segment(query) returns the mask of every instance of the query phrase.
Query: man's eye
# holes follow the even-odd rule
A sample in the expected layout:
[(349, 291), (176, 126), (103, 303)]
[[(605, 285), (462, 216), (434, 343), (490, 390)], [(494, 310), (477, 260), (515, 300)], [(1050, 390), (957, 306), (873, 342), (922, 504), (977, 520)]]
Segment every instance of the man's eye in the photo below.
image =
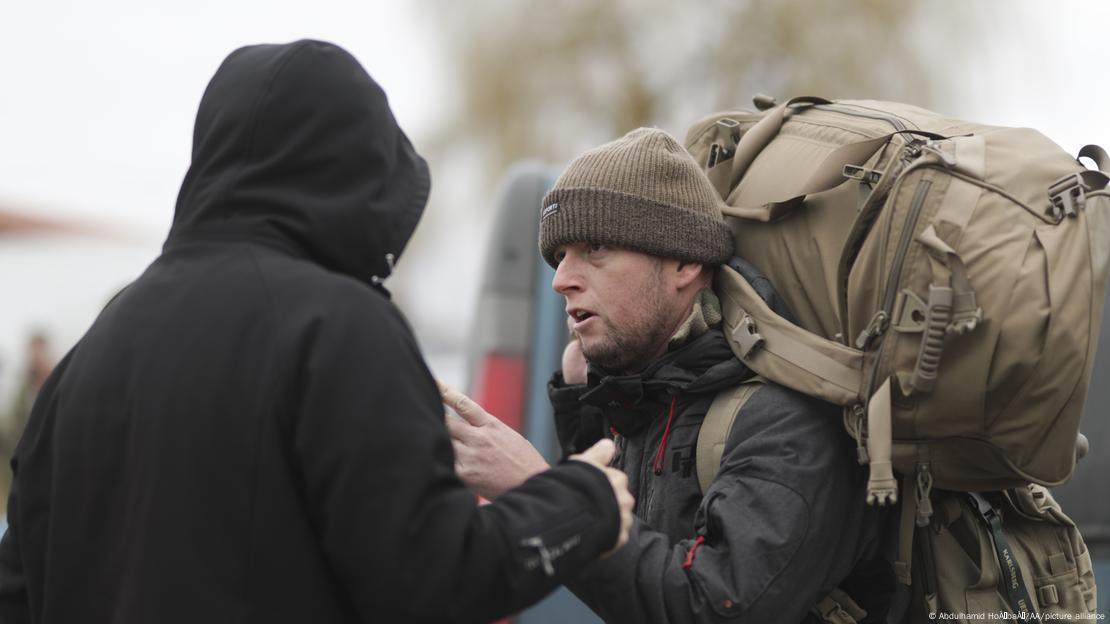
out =
[(557, 264), (561, 263), (564, 259), (566, 254), (562, 251), (558, 251), (553, 256), (556, 263)]
[(606, 246), (602, 244), (590, 244), (589, 249), (590, 253), (595, 253), (606, 250)]

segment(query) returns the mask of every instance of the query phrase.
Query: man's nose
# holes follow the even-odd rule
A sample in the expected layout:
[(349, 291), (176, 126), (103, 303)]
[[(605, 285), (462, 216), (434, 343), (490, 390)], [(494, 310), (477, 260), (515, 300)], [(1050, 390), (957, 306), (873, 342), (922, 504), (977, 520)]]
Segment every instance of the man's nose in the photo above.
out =
[(580, 273), (575, 269), (575, 263), (568, 254), (559, 263), (556, 269), (551, 285), (553, 290), (559, 294), (566, 295), (572, 291), (582, 289)]

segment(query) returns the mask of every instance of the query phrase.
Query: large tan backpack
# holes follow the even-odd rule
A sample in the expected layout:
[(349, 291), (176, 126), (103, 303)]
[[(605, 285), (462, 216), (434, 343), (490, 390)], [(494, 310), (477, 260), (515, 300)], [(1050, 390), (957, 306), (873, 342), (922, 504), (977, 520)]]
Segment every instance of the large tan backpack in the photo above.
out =
[[(774, 313), (738, 273), (726, 267), (719, 271), (716, 285), (733, 351), (762, 377), (845, 407), (845, 425), (858, 444), (861, 462), (870, 463), (869, 500), (880, 505), (897, 501), (899, 475), (904, 499), (898, 577), (909, 585), (914, 526), (927, 527), (934, 521), (934, 505), (954, 492), (1018, 491), (1032, 483), (1053, 487), (1067, 480), (1075, 464), (1079, 421), (1092, 369), (1110, 263), (1110, 159), (1102, 149), (1090, 145), (1079, 154), (1093, 159), (1101, 171), (1090, 171), (1038, 132), (957, 121), (902, 103), (797, 98), (777, 107), (757, 100), (764, 112), (730, 111), (706, 117), (691, 128), (685, 142), (725, 200), (739, 253), (768, 276), (795, 316), (796, 324)], [(1083, 553), (1063, 554), (1074, 573), (1081, 575)], [(1000, 502), (996, 513), (1016, 518), (1020, 515)]]
[[(1002, 613), (1037, 613), (1043, 618), (1053, 614), (1065, 619), (1096, 613), (1097, 593), (1091, 557), (1078, 528), (1044, 487), (1032, 484), (995, 493), (980, 494), (934, 490), (929, 497), (936, 511), (925, 526), (908, 528), (914, 550), (911, 598), (904, 622), (922, 624), (943, 616), (946, 621), (968, 622), (1000, 617)], [(708, 409), (696, 442), (696, 475), (702, 492), (706, 491), (718, 472), (729, 433), (742, 407), (766, 381), (757, 376), (717, 395)], [(869, 615), (850, 594), (838, 588), (824, 597), (810, 611), (826, 624), (857, 624)], [(907, 519), (914, 507), (903, 506)], [(909, 586), (911, 578), (901, 579)]]

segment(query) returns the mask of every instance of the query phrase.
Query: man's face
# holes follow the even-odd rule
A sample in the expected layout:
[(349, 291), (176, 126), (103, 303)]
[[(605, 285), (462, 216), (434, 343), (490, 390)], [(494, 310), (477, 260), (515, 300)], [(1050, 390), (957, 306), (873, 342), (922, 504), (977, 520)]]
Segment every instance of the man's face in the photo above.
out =
[(587, 243), (562, 245), (554, 252), (558, 265), (551, 287), (566, 298), (566, 309), (587, 360), (610, 369), (625, 371), (638, 370), (665, 352), (666, 344), (682, 319), (681, 304), (674, 285), (677, 262), (623, 249)]

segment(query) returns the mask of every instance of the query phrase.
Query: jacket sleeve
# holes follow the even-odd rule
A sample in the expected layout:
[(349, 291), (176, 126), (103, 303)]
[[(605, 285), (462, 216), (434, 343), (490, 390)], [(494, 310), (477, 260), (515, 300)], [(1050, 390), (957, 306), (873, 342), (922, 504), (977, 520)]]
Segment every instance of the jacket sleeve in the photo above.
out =
[(607, 435), (603, 413), (597, 408), (580, 402), (579, 398), (588, 388), (586, 384), (569, 385), (564, 382), (561, 371), (556, 371), (549, 382), (548, 387), (549, 398), (552, 405), (556, 433), (563, 458), (582, 452)]
[(568, 586), (609, 623), (800, 622), (815, 603), (847, 575), (855, 561), (854, 530), (847, 528), (859, 519), (863, 481), (836, 414), (816, 402), (771, 384), (758, 391), (742, 408), (725, 449), (720, 472), (707, 491), (695, 518), (696, 532), (705, 539), (696, 548), (694, 539), (672, 543), (666, 536), (641, 523), (635, 524), (629, 543), (613, 556), (592, 564)]
[(394, 308), (383, 301), (376, 316), (339, 312), (318, 325), (299, 375), (292, 438), (293, 454), (301, 472), (308, 505), (326, 558), (364, 621), (487, 622), (535, 602), (615, 542), (619, 523), (618, 507), (604, 473), (581, 462), (568, 462), (533, 478), (483, 507), (455, 476), (453, 451), (444, 423), (444, 412), (435, 383), (424, 363), (411, 332)]

